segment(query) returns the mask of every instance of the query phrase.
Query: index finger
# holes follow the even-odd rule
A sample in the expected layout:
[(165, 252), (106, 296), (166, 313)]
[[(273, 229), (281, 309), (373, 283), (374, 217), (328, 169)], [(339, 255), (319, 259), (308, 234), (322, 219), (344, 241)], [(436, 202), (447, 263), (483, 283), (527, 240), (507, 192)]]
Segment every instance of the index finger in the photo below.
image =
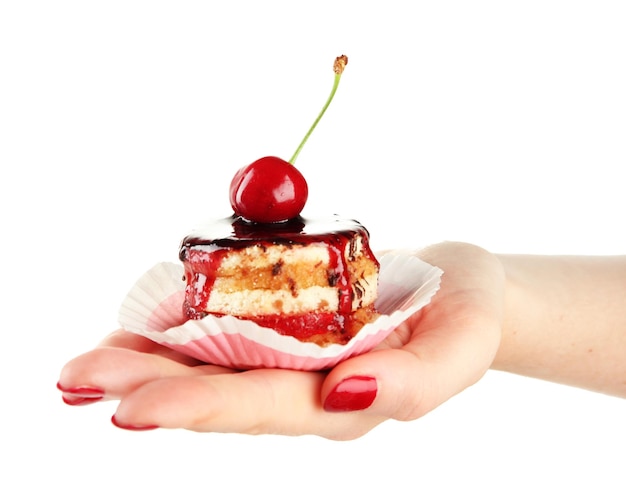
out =
[(110, 347), (133, 350), (139, 352), (158, 355), (189, 366), (195, 366), (203, 364), (202, 362), (189, 356), (182, 354), (142, 336), (136, 334), (123, 329), (119, 329), (106, 336), (100, 343), (97, 348), (106, 347)]

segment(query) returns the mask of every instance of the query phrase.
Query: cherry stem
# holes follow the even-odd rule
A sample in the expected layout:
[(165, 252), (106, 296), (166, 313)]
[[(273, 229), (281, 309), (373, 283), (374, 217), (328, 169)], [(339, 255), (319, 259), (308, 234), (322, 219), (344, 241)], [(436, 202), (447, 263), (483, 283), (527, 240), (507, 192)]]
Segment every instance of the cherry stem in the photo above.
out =
[(321, 111), (306, 134), (291, 158), (288, 163), (294, 164), (301, 150), (329, 106), (336, 92), (344, 69), (348, 62), (347, 56), (341, 55), (335, 59), (333, 69), (335, 73), (334, 82), (331, 92)]

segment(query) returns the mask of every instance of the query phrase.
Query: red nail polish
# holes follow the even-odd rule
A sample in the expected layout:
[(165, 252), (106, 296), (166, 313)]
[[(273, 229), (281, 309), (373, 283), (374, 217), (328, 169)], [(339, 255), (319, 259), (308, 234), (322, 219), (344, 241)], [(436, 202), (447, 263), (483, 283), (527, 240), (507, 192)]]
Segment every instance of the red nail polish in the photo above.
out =
[(363, 410), (370, 406), (375, 399), (377, 392), (377, 383), (375, 378), (366, 376), (354, 376), (345, 379), (338, 384), (334, 388), (327, 397), (324, 403), (324, 410), (331, 412), (341, 412)]
[(155, 429), (160, 428), (156, 425), (135, 425), (122, 423), (118, 421), (114, 414), (111, 419), (112, 424), (117, 427), (122, 429), (134, 431), (146, 431)]
[(64, 394), (62, 397), (63, 402), (69, 405), (74, 406), (79, 406), (88, 405), (99, 401), (103, 399), (103, 395), (97, 396), (84, 396), (68, 394)]
[(102, 397), (104, 394), (104, 390), (100, 388), (96, 387), (88, 386), (82, 386), (67, 388), (63, 387), (59, 381), (56, 386), (61, 392), (69, 394), (79, 396), (87, 398), (96, 397)]

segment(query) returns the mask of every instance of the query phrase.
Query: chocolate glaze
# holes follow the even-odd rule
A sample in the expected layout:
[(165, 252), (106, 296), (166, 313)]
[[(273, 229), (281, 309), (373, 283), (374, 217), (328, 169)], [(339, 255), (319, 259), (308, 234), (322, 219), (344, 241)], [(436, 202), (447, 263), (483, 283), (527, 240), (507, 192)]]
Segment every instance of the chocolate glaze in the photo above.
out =
[[(339, 327), (343, 326), (345, 319), (352, 311), (353, 291), (350, 284), (346, 261), (346, 247), (349, 246), (348, 257), (355, 256), (354, 235), (358, 234), (363, 238), (364, 248), (369, 258), (376, 260), (369, 246), (369, 232), (358, 221), (336, 217), (321, 219), (309, 219), (298, 217), (285, 222), (267, 224), (253, 223), (236, 216), (232, 216), (211, 222), (197, 229), (183, 239), (180, 246), (179, 256), (185, 267), (186, 288), (185, 313), (190, 319), (198, 319), (207, 314), (202, 311), (206, 306), (215, 278), (215, 274), (224, 256), (231, 250), (236, 250), (251, 246), (266, 247), (279, 244), (295, 245), (322, 242), (327, 245), (330, 257), (330, 268), (328, 276), (329, 285), (337, 288), (339, 299), (339, 312), (333, 319)], [(287, 334), (290, 330), (281, 330)]]
[(336, 217), (317, 219), (307, 219), (299, 216), (288, 221), (277, 223), (253, 223), (235, 215), (216, 220), (199, 227), (183, 239), (180, 249), (180, 258), (184, 263), (187, 250), (192, 247), (197, 250), (205, 250), (212, 251), (218, 248), (242, 248), (248, 246), (260, 244), (305, 244), (322, 241), (335, 246), (343, 241), (350, 241), (355, 233), (361, 234), (367, 241), (370, 233), (358, 221)]

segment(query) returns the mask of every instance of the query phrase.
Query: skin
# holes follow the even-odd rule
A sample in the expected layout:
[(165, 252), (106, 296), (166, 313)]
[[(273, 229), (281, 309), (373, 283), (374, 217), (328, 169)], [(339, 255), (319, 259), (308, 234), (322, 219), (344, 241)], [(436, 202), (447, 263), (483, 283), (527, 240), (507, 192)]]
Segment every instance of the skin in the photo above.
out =
[[(100, 346), (70, 361), (61, 371), (59, 384), (67, 403), (81, 399), (67, 390), (78, 388), (95, 388), (104, 392), (93, 400), (120, 400), (114, 417), (118, 424), (135, 427), (182, 428), (202, 432), (270, 433), (288, 435), (315, 434), (329, 439), (342, 440), (358, 438), (386, 419), (415, 420), (479, 380), (489, 368), (525, 375), (626, 398), (626, 276), (626, 257), (578, 257), (495, 255), (471, 244), (446, 242), (420, 250), (418, 257), (444, 270), (441, 287), (430, 304), (399, 327), (374, 351), (345, 361), (326, 373), (267, 369), (243, 372), (197, 363), (138, 336), (119, 329), (104, 340)], [(334, 387), (344, 379), (356, 376), (375, 377), (378, 391), (372, 404), (365, 409), (340, 413), (324, 411), (323, 402)]]
[(585, 257), (581, 256), (522, 256), (508, 255), (499, 257), (507, 274), (507, 302), (501, 347), (493, 364), (493, 368), (583, 388), (615, 396), (626, 397), (626, 293), (626, 256)]

